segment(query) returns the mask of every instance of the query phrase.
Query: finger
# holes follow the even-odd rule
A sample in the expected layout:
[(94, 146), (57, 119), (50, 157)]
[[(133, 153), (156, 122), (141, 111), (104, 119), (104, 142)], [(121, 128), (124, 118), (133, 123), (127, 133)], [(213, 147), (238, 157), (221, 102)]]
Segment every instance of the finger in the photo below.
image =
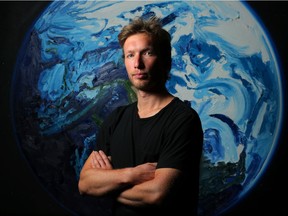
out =
[(100, 167), (101, 168), (105, 168), (105, 162), (102, 156), (99, 152), (95, 151), (95, 159), (96, 159), (98, 164)]
[(92, 167), (95, 168), (101, 168), (101, 165), (98, 160), (97, 157), (98, 152), (97, 151), (93, 151), (92, 158)]
[(93, 150), (90, 156), (91, 160), (90, 159), (91, 165), (92, 168), (96, 168), (95, 162), (94, 159), (94, 152)]
[(93, 157), (91, 161), (91, 166), (92, 168), (96, 168), (96, 167)]
[(102, 158), (104, 163), (106, 164), (104, 165), (110, 165), (110, 160), (109, 159), (104, 152), (100, 150), (99, 153)]
[(107, 156), (103, 151), (99, 151), (99, 155), (100, 154), (102, 158), (104, 163), (105, 163), (105, 168), (108, 169), (113, 169), (113, 167), (111, 163), (111, 156)]

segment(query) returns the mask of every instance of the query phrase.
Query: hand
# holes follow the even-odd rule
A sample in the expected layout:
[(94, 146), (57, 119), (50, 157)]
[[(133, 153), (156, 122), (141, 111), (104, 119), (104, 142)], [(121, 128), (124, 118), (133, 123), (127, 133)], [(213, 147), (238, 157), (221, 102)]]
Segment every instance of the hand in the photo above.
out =
[(93, 151), (92, 156), (92, 162), (91, 164), (92, 168), (109, 169), (113, 169), (112, 165), (110, 159), (111, 161), (111, 157), (107, 156), (104, 152), (100, 150), (101, 151)]
[(133, 168), (134, 184), (139, 184), (146, 181), (153, 179), (155, 175), (155, 171), (156, 169), (157, 163), (145, 163), (140, 165), (139, 165)]

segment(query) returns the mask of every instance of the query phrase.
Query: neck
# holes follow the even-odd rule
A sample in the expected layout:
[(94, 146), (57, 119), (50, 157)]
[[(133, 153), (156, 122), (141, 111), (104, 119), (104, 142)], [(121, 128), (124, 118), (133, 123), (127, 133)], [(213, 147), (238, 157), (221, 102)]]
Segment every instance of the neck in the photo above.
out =
[(138, 110), (138, 114), (140, 118), (145, 118), (150, 117), (156, 114), (173, 100), (174, 96), (172, 96), (165, 88), (165, 91), (163, 91), (155, 93), (145, 92), (138, 90), (137, 95), (138, 100), (137, 103)]

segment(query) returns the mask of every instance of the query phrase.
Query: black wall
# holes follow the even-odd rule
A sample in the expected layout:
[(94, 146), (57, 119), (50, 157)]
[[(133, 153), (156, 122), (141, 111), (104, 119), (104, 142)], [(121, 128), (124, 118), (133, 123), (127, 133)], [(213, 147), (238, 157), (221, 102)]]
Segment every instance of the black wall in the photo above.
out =
[[(44, 189), (33, 174), (20, 152), (13, 138), (9, 108), (10, 87), (14, 64), (25, 33), (49, 2), (47, 1), (8, 1), (6, 2), (0, 1), (1, 43), (0, 56), (0, 87), (1, 91), (0, 112), (0, 135), (1, 139), (0, 162), (0, 192), (1, 196), (0, 207), (0, 215), (69, 215), (69, 213), (54, 200)], [(287, 117), (284, 121), (284, 127), (279, 146), (267, 171), (260, 180), (255, 188), (250, 191), (246, 197), (226, 214), (228, 216), (244, 215), (242, 214), (288, 216), (288, 193), (287, 186), (288, 178), (285, 172), (288, 160), (287, 135)], [(263, 21), (277, 47), (279, 53), (284, 67), (286, 83), (288, 75), (288, 31), (287, 27), (288, 13), (288, 2), (282, 1), (250, 1), (249, 3)], [(287, 103), (284, 110), (287, 110)]]

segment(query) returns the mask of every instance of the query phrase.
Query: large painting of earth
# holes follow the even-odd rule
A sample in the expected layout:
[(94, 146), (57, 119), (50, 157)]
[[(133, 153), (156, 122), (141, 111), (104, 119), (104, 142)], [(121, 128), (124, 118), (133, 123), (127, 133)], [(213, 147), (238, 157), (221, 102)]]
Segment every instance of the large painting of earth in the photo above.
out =
[(117, 36), (122, 26), (127, 24), (132, 17), (157, 15), (162, 18), (164, 28), (172, 34), (173, 58), (171, 76), (166, 88), (174, 95), (181, 99), (190, 101), (192, 107), (199, 113), (204, 129), (204, 146), (200, 180), (199, 215), (219, 215), (231, 208), (244, 197), (257, 183), (267, 168), (277, 146), (283, 113), (283, 87), (281, 81), (281, 73), (273, 43), (258, 17), (245, 2), (237, 1), (78, 1), (56, 1), (50, 3), (35, 21), (26, 35), (15, 67), (12, 88), (11, 102), (15, 139), (37, 178), (49, 194), (71, 213), (77, 215), (88, 215), (92, 212), (100, 216), (110, 215), (109, 205), (104, 199), (81, 197), (78, 192), (77, 185), (80, 169), (96, 142), (97, 133), (104, 119), (115, 107), (136, 101), (135, 95), (128, 81), (122, 59), (122, 53), (117, 41)]

